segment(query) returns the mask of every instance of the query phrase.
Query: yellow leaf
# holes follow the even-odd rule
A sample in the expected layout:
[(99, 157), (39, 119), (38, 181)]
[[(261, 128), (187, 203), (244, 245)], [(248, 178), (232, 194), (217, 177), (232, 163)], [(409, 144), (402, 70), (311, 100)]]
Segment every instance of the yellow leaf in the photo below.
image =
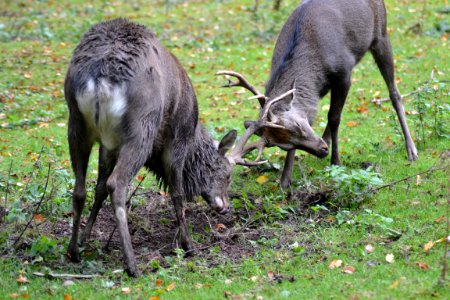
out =
[(389, 263), (393, 263), (395, 259), (393, 254), (391, 253), (389, 254), (387, 254), (385, 258), (385, 260)]
[(122, 289), (122, 293), (125, 294), (129, 294), (131, 290), (129, 287), (125, 287), (123, 288)]
[(354, 127), (358, 125), (358, 123), (354, 121), (350, 121), (345, 124), (349, 127)]
[[(440, 239), (435, 241), (434, 243), (437, 244), (438, 243), (445, 242), (446, 238), (444, 237)], [(449, 239), (450, 242), (450, 237), (448, 237)]]
[(433, 241), (429, 241), (429, 242), (425, 244), (423, 248), (425, 252), (427, 252), (434, 246), (434, 242)]
[(389, 289), (393, 289), (398, 287), (399, 283), (399, 282), (400, 281), (396, 280), (393, 282), (392, 283), (389, 287)]
[(160, 300), (160, 297), (158, 296), (150, 296), (149, 300)]
[(155, 283), (157, 287), (158, 286), (162, 286), (164, 283), (164, 281), (160, 279), (157, 279)]
[(260, 184), (264, 184), (268, 182), (269, 180), (269, 178), (267, 176), (263, 175), (259, 176), (256, 180), (256, 182)]
[(68, 294), (64, 294), (63, 298), (64, 296), (64, 300), (72, 300), (72, 296)]
[(329, 264), (328, 268), (331, 269), (337, 268), (341, 267), (343, 262), (342, 261), (342, 260), (337, 259), (339, 260), (334, 260)]
[(21, 275), (23, 274), (19, 274), (18, 278), (17, 279), (17, 283), (22, 283), (20, 284), (27, 283), (29, 282), (27, 278), (23, 276)]
[(350, 266), (346, 266), (345, 268), (344, 266), (343, 273), (349, 274), (353, 274), (356, 270), (354, 267)]
[(174, 283), (172, 283), (168, 285), (166, 289), (169, 293), (171, 291), (175, 288), (176, 284)]
[(421, 176), (420, 175), (416, 175), (416, 185), (420, 185), (422, 182)]
[(33, 219), (36, 221), (40, 222), (44, 222), (46, 220), (45, 217), (44, 217), (40, 214), (34, 214)]

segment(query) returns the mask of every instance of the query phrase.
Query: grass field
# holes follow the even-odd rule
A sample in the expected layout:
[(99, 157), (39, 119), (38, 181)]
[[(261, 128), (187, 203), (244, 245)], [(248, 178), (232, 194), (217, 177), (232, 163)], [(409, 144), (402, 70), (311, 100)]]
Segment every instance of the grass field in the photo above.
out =
[[(133, 234), (141, 276), (134, 280), (118, 270), (122, 268), (120, 249), (114, 242), (109, 252), (103, 249), (114, 224), (105, 212), (97, 231), (105, 232), (83, 252), (83, 263), (71, 264), (65, 255), (70, 235), (71, 193), (74, 181), (70, 165), (67, 141), (67, 110), (62, 89), (65, 73), (73, 50), (85, 31), (102, 20), (125, 17), (148, 26), (171, 52), (177, 56), (193, 81), (199, 103), (201, 122), (217, 140), (233, 127), (243, 133), (243, 121), (257, 118), (258, 108), (243, 90), (219, 88), (226, 80), (213, 75), (219, 70), (231, 69), (245, 74), (261, 91), (269, 75), (272, 51), (278, 32), (298, 1), (285, 0), (279, 11), (272, 11), (272, 1), (261, 1), (255, 13), (253, 1), (216, 0), (212, 1), (91, 1), (3, 1), (0, 9), (0, 252), (0, 298), (61, 299), (337, 299), (449, 299), (448, 271), (443, 268), (449, 257), (445, 239), (448, 234), (449, 211), (450, 109), (448, 80), (450, 74), (448, 33), (450, 29), (448, 1), (385, 1), (388, 12), (388, 29), (394, 51), (397, 83), (402, 94), (418, 91), (403, 99), (409, 126), (419, 152), (419, 160), (412, 163), (407, 160), (402, 134), (390, 102), (371, 103), (371, 99), (388, 97), (387, 90), (370, 54), (353, 71), (352, 86), (344, 111), (340, 131), (341, 159), (345, 168), (328, 169), (329, 157), (321, 160), (298, 150), (292, 189), (286, 192), (278, 187), (285, 152), (276, 148), (266, 149), (264, 156), (270, 163), (254, 169), (236, 167), (231, 187), (234, 209), (230, 216), (222, 217), (210, 212), (201, 200), (189, 204), (194, 242), (201, 252), (196, 258), (183, 258), (182, 251), (174, 250), (174, 218), (171, 206), (151, 175), (147, 176), (133, 199), (133, 211), (129, 216), (139, 230)], [(99, 275), (92, 279), (65, 279), (35, 276), (33, 272)], [(95, 184), (97, 155), (92, 155), (89, 171), (87, 217)], [(329, 96), (321, 101), (315, 128), (320, 134), (325, 127)], [(305, 205), (302, 195), (326, 192), (325, 202)], [(143, 169), (133, 184), (134, 189), (146, 174)], [(362, 164), (375, 166), (367, 172), (360, 169)], [(150, 207), (159, 215), (149, 217)]]

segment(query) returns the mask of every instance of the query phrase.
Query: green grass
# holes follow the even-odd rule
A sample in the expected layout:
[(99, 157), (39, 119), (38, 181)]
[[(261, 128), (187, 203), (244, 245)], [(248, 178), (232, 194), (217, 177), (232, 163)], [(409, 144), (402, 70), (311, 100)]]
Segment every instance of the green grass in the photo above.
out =
[[(55, 273), (80, 273), (82, 265), (88, 273), (102, 270), (102, 278), (75, 281), (75, 285), (66, 288), (59, 279), (44, 279), (31, 275), (36, 271), (42, 272), (51, 263), (27, 260), (9, 251), (0, 262), (0, 298), (8, 299), (12, 293), (29, 294), (31, 299), (62, 298), (65, 293), (75, 299), (101, 299), (120, 298), (143, 299), (158, 295), (162, 299), (215, 299), (229, 296), (238, 299), (328, 299), (444, 299), (448, 297), (448, 280), (438, 285), (444, 254), (444, 243), (437, 243), (427, 253), (423, 248), (427, 242), (439, 240), (447, 234), (449, 187), (448, 159), (440, 158), (441, 152), (448, 157), (450, 146), (449, 134), (448, 35), (437, 31), (436, 25), (450, 22), (447, 14), (438, 13), (445, 8), (443, 1), (390, 1), (386, 2), (388, 12), (388, 26), (395, 56), (397, 83), (402, 94), (415, 90), (430, 78), (433, 69), (435, 81), (429, 85), (437, 91), (404, 98), (410, 128), (419, 151), (419, 161), (408, 163), (396, 116), (388, 101), (379, 106), (369, 103), (373, 97), (388, 97), (387, 90), (370, 54), (353, 71), (353, 85), (344, 110), (340, 132), (341, 159), (348, 168), (358, 169), (361, 162), (371, 161), (380, 166), (381, 179), (387, 183), (427, 170), (434, 165), (448, 168), (421, 175), (419, 185), (416, 177), (381, 190), (369, 200), (355, 207), (340, 207), (319, 219), (310, 207), (311, 222), (299, 217), (297, 222), (289, 223), (276, 216), (259, 223), (272, 236), (289, 236), (289, 244), (258, 241), (255, 254), (236, 263), (217, 252), (206, 258), (182, 259), (175, 256), (166, 258), (167, 267), (134, 279), (103, 266), (102, 262), (88, 261), (79, 266), (64, 262), (64, 252), (68, 242), (65, 238), (52, 237), (56, 242), (53, 260), (63, 262)], [(258, 111), (256, 104), (246, 99), (249, 94), (218, 88), (225, 80), (214, 76), (217, 70), (232, 69), (245, 74), (261, 91), (269, 75), (271, 54), (277, 34), (286, 18), (297, 5), (297, 1), (284, 1), (280, 12), (271, 11), (272, 1), (262, 1), (258, 13), (252, 13), (253, 1), (192, 1), (182, 4), (168, 4), (176, 1), (99, 1), (89, 5), (82, 1), (6, 1), (0, 12), (0, 203), (10, 211), (8, 224), (0, 223), (0, 244), (2, 250), (11, 246), (10, 235), (16, 236), (24, 227), (42, 194), (47, 174), (47, 164), (51, 163), (52, 176), (46, 202), (39, 212), (50, 222), (56, 222), (71, 210), (70, 191), (73, 185), (66, 139), (67, 113), (62, 89), (64, 75), (72, 52), (83, 33), (91, 26), (101, 20), (123, 16), (144, 24), (155, 31), (161, 42), (178, 57), (193, 81), (200, 107), (200, 117), (207, 129), (217, 138), (234, 127), (242, 134), (244, 120), (256, 118)], [(276, 207), (288, 208), (284, 192), (278, 188), (280, 171), (272, 169), (245, 170), (239, 166), (234, 175), (231, 192), (251, 192), (259, 199), (268, 199)], [(329, 158), (321, 160), (298, 151), (293, 189), (316, 183), (316, 177), (329, 163)], [(315, 128), (318, 133), (323, 130), (329, 101), (328, 96), (321, 103)], [(331, 270), (327, 267), (333, 259), (341, 259), (345, 266), (354, 266), (355, 274), (344, 274), (341, 268)], [(267, 149), (264, 156), (275, 164), (282, 165), (284, 152), (276, 149)], [(92, 155), (88, 190), (91, 202), (95, 177), (94, 168), (97, 157)], [(25, 234), (26, 239), (36, 243), (40, 227), (32, 227)], [(280, 283), (269, 279), (268, 271), (284, 276)], [(27, 277), (30, 283), (22, 285), (15, 281), (19, 273)], [(259, 184), (254, 180), (261, 175), (269, 176), (267, 184)], [(392, 238), (386, 228), (402, 233), (399, 239)], [(305, 251), (295, 251), (288, 246), (296, 241)], [(373, 213), (393, 220), (388, 225), (380, 221)], [(145, 187), (157, 190), (153, 180), (145, 180)], [(410, 28), (419, 23), (422, 33), (417, 35)], [(372, 254), (363, 249), (368, 243), (376, 248)], [(396, 260), (392, 263), (386, 262), (385, 256), (392, 253)], [(348, 211), (345, 221), (339, 226), (338, 219)], [(132, 288), (128, 296), (122, 293), (124, 286)], [(177, 284), (172, 291), (165, 290), (170, 283)], [(417, 263), (426, 263), (428, 270), (421, 269)], [(156, 286), (156, 279), (164, 280), (162, 286)], [(352, 120), (357, 126), (346, 126)]]

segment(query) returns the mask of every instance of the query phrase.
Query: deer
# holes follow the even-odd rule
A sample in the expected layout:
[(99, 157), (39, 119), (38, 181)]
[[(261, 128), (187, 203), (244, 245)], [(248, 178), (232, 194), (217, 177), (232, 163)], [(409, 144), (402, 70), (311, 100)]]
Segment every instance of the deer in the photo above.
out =
[[(174, 208), (178, 224), (180, 245), (188, 254), (195, 254), (195, 249), (187, 227), (183, 203), (201, 195), (215, 212), (225, 214), (231, 210), (227, 191), (230, 184), (233, 167), (238, 164), (248, 166), (258, 165), (263, 162), (244, 160), (243, 155), (256, 148), (252, 143), (245, 145), (254, 132), (254, 127), (247, 129), (238, 141), (236, 129), (231, 131), (217, 144), (199, 122), (197, 98), (190, 79), (176, 57), (166, 50), (151, 31), (144, 26), (124, 19), (117, 19), (97, 24), (86, 32), (74, 50), (64, 82), (64, 92), (69, 112), (68, 129), (68, 139), (72, 169), (75, 175), (75, 184), (73, 192), (73, 228), (67, 254), (73, 262), (80, 262), (79, 246), (89, 240), (94, 223), (105, 199), (110, 196), (123, 252), (125, 270), (131, 276), (137, 276), (138, 272), (127, 221), (126, 198), (128, 184), (143, 166), (154, 173), (161, 184), (168, 189)], [(98, 177), (95, 189), (94, 203), (79, 242), (81, 216), (86, 200), (86, 173), (92, 148), (95, 143), (99, 143)], [(227, 153), (235, 143), (234, 149)]]
[[(387, 33), (386, 10), (383, 0), (306, 0), (301, 3), (288, 18), (278, 36), (272, 56), (270, 77), (265, 86), (265, 94), (260, 93), (242, 74), (232, 71), (219, 71), (217, 75), (226, 75), (237, 78), (237, 82), (229, 80), (225, 87), (241, 86), (253, 93), (263, 107), (265, 100), (292, 88), (296, 89), (293, 94), (272, 106), (265, 118), (277, 127), (256, 126), (255, 132), (262, 137), (258, 147), (267, 147), (278, 146), (287, 152), (280, 182), (282, 188), (290, 187), (296, 148), (302, 150), (322, 159), (327, 156), (331, 146), (331, 165), (340, 165), (338, 134), (342, 111), (350, 88), (352, 71), (355, 66), (367, 52), (371, 53), (388, 88), (390, 99), (398, 117), (403, 133), (408, 159), (412, 161), (418, 160), (418, 153), (408, 127), (401, 96), (395, 82), (394, 65), (390, 40)], [(331, 91), (327, 125), (321, 138), (313, 131), (312, 126), (317, 113), (319, 101)], [(249, 126), (252, 121), (247, 121), (245, 126)]]

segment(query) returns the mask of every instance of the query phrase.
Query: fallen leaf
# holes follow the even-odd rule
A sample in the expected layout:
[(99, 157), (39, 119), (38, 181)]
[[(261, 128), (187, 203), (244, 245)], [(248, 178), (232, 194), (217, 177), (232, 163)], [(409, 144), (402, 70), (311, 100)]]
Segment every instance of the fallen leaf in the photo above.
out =
[(44, 217), (40, 214), (34, 214), (33, 218), (35, 221), (44, 222), (46, 220), (45, 217)]
[(63, 298), (64, 296), (64, 300), (72, 300), (72, 296), (68, 294), (64, 294)]
[(389, 263), (393, 263), (395, 259), (393, 254), (391, 253), (389, 254), (387, 254), (385, 258), (385, 260)]
[(195, 286), (198, 288), (209, 288), (212, 286), (209, 284), (196, 283)]
[(25, 293), (21, 295), (22, 298), (27, 299), (31, 296), (27, 293)]
[(434, 242), (432, 241), (430, 241), (426, 243), (423, 248), (425, 252), (427, 252), (434, 246)]
[(258, 276), (252, 276), (251, 279), (251, 281), (256, 282), (258, 280)]
[(417, 262), (416, 265), (420, 267), (419, 268), (423, 269), (424, 270), (428, 270), (429, 268), (428, 264), (424, 262)]
[(19, 298), (20, 296), (21, 295), (17, 293), (13, 293), (8, 295), (10, 296), (8, 297), (15, 299), (15, 298)]
[(351, 274), (355, 273), (356, 269), (352, 266), (348, 266), (344, 267), (342, 272), (347, 274)]
[(273, 271), (269, 271), (267, 274), (268, 278), (272, 280), (275, 278), (275, 273), (274, 275)]
[(145, 177), (142, 175), (137, 175), (136, 178), (138, 181), (143, 181)]
[(260, 184), (264, 184), (268, 182), (269, 180), (269, 178), (267, 176), (263, 175), (259, 176), (256, 180), (256, 182)]
[(447, 218), (443, 215), (444, 216), (441, 216), (433, 221), (436, 223), (438, 223), (446, 219)]
[(125, 287), (121, 289), (122, 293), (125, 294), (129, 294), (131, 290), (131, 288), (127, 287)]
[(420, 175), (416, 175), (416, 185), (420, 185), (422, 182), (421, 176)]
[(174, 283), (172, 283), (168, 285), (166, 289), (166, 291), (170, 292), (171, 291), (175, 288), (176, 284)]
[(23, 76), (28, 79), (32, 78), (32, 73), (30, 72), (25, 72)]
[(164, 281), (160, 279), (158, 279), (155, 281), (155, 285), (158, 286), (162, 286), (164, 283)]
[(17, 279), (17, 283), (18, 283), (22, 284), (27, 283), (29, 282), (27, 278), (23, 276), (21, 275), (23, 274), (19, 274), (18, 278)]
[(345, 124), (349, 127), (354, 127), (358, 125), (358, 123), (354, 121), (350, 121)]
[(368, 108), (368, 107), (364, 105), (361, 105), (357, 107), (356, 110), (357, 112), (362, 113), (367, 113), (369, 109)]
[(370, 253), (374, 252), (375, 248), (370, 244), (367, 244), (365, 247), (365, 251), (369, 253)]
[[(439, 243), (447, 241), (445, 240), (447, 239), (444, 237), (440, 239), (435, 241), (434, 243), (436, 244)], [(448, 239), (450, 242), (450, 236), (446, 238)]]
[(398, 287), (399, 283), (399, 282), (400, 281), (396, 280), (393, 282), (392, 283), (389, 287), (389, 289), (393, 289)]
[(160, 297), (158, 296), (150, 296), (149, 300), (160, 300)]
[(224, 224), (218, 223), (219, 224), (215, 224), (214, 226), (217, 230), (222, 229), (227, 229), (227, 228)]
[(341, 261), (343, 260), (338, 259), (336, 260), (331, 261), (331, 262), (328, 267), (330, 269), (332, 269), (341, 267), (343, 262)]

